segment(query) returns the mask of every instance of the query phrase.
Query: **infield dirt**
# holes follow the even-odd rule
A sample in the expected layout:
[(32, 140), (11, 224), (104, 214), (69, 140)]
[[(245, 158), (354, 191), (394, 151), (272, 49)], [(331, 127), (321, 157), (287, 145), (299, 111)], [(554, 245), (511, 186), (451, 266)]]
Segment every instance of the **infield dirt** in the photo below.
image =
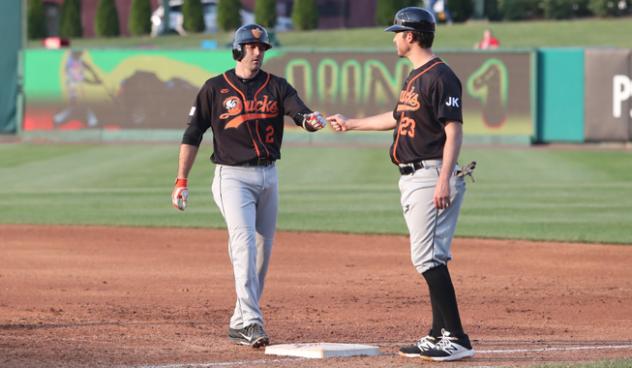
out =
[(472, 359), (456, 363), (431, 364), (397, 355), (398, 346), (411, 343), (427, 331), (431, 316), (425, 284), (410, 264), (408, 242), (405, 236), (372, 236), (320, 233), (278, 233), (262, 305), (272, 343), (337, 342), (380, 345), (381, 356), (310, 360), (269, 356), (258, 350), (231, 344), (227, 338), (228, 320), (234, 306), (233, 276), (227, 253), (225, 230), (144, 228), (0, 225), (0, 366), (4, 368), (51, 367), (140, 367), (144, 366), (201, 367), (265, 366), (270, 367), (336, 367), (497, 366), (526, 366), (538, 363), (594, 361), (607, 358), (632, 358), (632, 246), (532, 242), (456, 238), (453, 248), (454, 261), (449, 263), (465, 327), (478, 354)]

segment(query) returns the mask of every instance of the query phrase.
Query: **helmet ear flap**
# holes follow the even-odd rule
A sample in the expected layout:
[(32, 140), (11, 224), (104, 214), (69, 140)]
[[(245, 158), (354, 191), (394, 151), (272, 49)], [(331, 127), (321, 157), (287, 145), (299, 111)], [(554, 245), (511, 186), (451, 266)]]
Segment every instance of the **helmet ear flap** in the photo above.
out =
[(232, 51), (233, 59), (237, 61), (241, 61), (243, 58), (244, 54), (243, 49), (243, 45), (235, 45), (238, 47), (233, 47)]

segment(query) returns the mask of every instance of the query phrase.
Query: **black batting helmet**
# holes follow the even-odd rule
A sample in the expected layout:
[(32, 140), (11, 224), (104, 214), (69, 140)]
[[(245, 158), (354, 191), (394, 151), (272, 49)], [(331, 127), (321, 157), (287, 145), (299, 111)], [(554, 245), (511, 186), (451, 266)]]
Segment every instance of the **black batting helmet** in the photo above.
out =
[(255, 43), (260, 43), (265, 45), (266, 50), (271, 48), (268, 32), (263, 26), (256, 24), (247, 24), (237, 29), (235, 32), (232, 48), (233, 58), (239, 62), (244, 56), (243, 47), (244, 44)]
[(434, 35), (436, 22), (432, 13), (420, 7), (407, 7), (398, 11), (395, 15), (393, 25), (386, 28), (385, 31), (397, 32), (406, 31), (412, 31), (433, 33)]

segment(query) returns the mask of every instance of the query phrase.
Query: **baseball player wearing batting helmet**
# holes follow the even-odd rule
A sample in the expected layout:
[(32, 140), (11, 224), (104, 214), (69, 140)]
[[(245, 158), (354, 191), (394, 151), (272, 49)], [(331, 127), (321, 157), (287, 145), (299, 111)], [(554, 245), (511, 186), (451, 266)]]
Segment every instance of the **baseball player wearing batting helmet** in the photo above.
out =
[(400, 348), (400, 354), (409, 357), (418, 357), (435, 361), (451, 361), (473, 356), (474, 351), (461, 323), (454, 289), (447, 266), (451, 256), (451, 244), (465, 190), (463, 171), (457, 165), (462, 139), (461, 83), (450, 67), (431, 51), (435, 30), (434, 16), (423, 8), (407, 7), (396, 13), (393, 25), (385, 29), (395, 33), (393, 41), (398, 55), (409, 59), (414, 67), (405, 81), (395, 109), (391, 112), (359, 119), (350, 119), (338, 114), (327, 118), (336, 131), (357, 130), (393, 130), (393, 142), (389, 151), (391, 159), (400, 172), (399, 186), (401, 194), (401, 205), (410, 236), (411, 254), (412, 263), (427, 282), (432, 310), (432, 325), (427, 335), (423, 337), (414, 345)]
[(279, 159), (284, 127), (284, 115), (290, 116), (296, 124), (311, 132), (319, 130), (327, 124), (322, 115), (309, 109), (299, 97), (295, 89), (284, 79), (268, 73), (261, 69), (265, 53), (271, 47), (266, 29), (258, 24), (249, 24), (237, 29), (234, 36), (233, 51), (236, 67), (207, 80), (200, 90), (190, 111), (188, 125), (184, 133), (180, 148), (178, 173), (172, 196), (173, 206), (184, 211), (188, 197), (187, 178), (197, 154), (204, 133), (210, 128), (213, 134), (213, 153), (210, 160), (216, 165), (211, 189), (214, 200), (224, 218), (228, 232), (229, 254), (233, 268), (237, 298), (234, 311), (229, 323), (228, 336), (233, 342), (258, 348), (269, 344), (269, 338), (264, 329), (264, 321), (260, 306), (260, 300), (269, 263), (275, 232), (278, 203), (278, 179), (275, 161)]

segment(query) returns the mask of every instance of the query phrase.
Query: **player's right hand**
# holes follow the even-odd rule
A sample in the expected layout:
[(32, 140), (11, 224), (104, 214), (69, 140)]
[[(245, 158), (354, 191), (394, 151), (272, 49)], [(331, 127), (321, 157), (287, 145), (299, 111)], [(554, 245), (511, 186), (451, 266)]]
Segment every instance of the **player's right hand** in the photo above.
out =
[(324, 116), (320, 112), (316, 111), (309, 114), (304, 115), (303, 126), (306, 130), (313, 131), (317, 131), (323, 128), (328, 124)]
[(188, 180), (185, 178), (177, 178), (175, 184), (174, 188), (172, 192), (172, 205), (179, 210), (184, 211), (186, 207), (189, 193), (187, 185), (188, 185)]
[(348, 130), (347, 123), (348, 119), (344, 116), (340, 114), (336, 114), (327, 117), (327, 120), (330, 124), (333, 129), (338, 132), (343, 132), (347, 130)]

